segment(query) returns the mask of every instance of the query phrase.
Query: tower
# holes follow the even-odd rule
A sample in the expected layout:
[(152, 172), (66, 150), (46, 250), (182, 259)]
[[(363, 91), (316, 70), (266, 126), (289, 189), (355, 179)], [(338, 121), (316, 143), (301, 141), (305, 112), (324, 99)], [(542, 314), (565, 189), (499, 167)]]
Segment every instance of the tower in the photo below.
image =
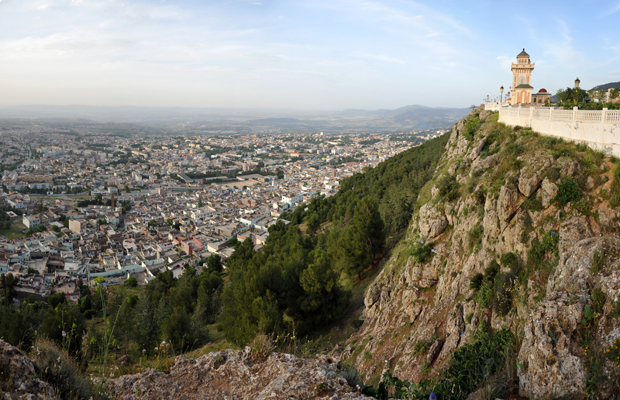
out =
[(521, 53), (517, 55), (517, 63), (512, 63), (511, 68), (513, 75), (513, 83), (511, 88), (512, 96), (511, 104), (517, 104), (524, 103), (528, 104), (532, 101), (531, 97), (533, 88), (530, 83), (531, 74), (535, 67), (535, 63), (531, 63), (529, 53), (528, 55), (524, 49)]

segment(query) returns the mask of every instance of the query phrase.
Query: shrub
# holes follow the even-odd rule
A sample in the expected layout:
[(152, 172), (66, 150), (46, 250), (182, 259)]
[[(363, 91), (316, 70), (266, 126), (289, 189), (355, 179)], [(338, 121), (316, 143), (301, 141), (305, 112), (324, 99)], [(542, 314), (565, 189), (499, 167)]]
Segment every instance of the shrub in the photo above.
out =
[(526, 200), (522, 203), (521, 208), (526, 210), (535, 211), (542, 211), (544, 208), (542, 204), (537, 198), (533, 197)]
[(476, 273), (471, 279), (469, 287), (474, 290), (479, 290), (481, 286), (484, 281), (484, 275), (481, 273)]
[(575, 202), (580, 200), (582, 196), (582, 193), (576, 181), (571, 177), (563, 177), (558, 185), (558, 192), (555, 198), (555, 200), (561, 208), (570, 202)]
[(620, 164), (617, 164), (614, 171), (612, 183), (610, 189), (609, 197), (610, 199), (610, 206), (614, 208), (620, 206)]
[(469, 247), (474, 249), (478, 250), (481, 245), (482, 241), (483, 233), (483, 229), (482, 225), (478, 225), (475, 227), (471, 229), (468, 233)]
[(462, 132), (463, 136), (469, 141), (472, 141), (476, 132), (480, 127), (481, 125), (478, 114), (473, 114), (469, 116), (466, 121), (464, 128)]
[(275, 350), (276, 347), (272, 335), (267, 335), (263, 333), (259, 333), (254, 339), (250, 347), (252, 348), (252, 359), (256, 361), (261, 361), (267, 359), (271, 353)]
[(344, 365), (340, 373), (340, 374), (347, 382), (350, 387), (355, 388), (362, 388), (365, 386), (355, 366), (351, 365)]
[(130, 287), (137, 287), (138, 283), (136, 278), (135, 277), (131, 277), (124, 281), (124, 285)]
[(65, 351), (59, 348), (56, 344), (49, 340), (41, 339), (35, 343), (33, 352), (36, 369), (39, 376), (53, 387), (61, 399), (75, 399), (86, 400), (95, 396), (96, 392), (89, 381), (79, 373), (79, 369), (77, 365)]
[(456, 200), (459, 196), (459, 185), (456, 181), (455, 176), (447, 176), (440, 180), (438, 184), (439, 193), (441, 197), (444, 201), (449, 202)]
[(415, 343), (413, 353), (415, 356), (426, 354), (430, 348), (431, 345), (432, 344), (425, 340), (419, 340)]
[(409, 255), (414, 257), (418, 264), (425, 263), (432, 256), (433, 252), (434, 243), (429, 243), (423, 244), (419, 243), (410, 250)]

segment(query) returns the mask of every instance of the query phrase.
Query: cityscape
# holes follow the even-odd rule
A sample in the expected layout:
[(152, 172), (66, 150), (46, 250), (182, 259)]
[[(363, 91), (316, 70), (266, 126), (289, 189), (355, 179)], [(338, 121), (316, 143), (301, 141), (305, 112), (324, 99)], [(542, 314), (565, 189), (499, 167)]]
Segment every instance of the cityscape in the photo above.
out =
[(140, 286), (146, 284), (160, 272), (171, 270), (177, 279), (188, 266), (198, 267), (201, 260), (217, 254), (225, 261), (235, 251), (230, 239), (251, 241), (257, 251), (265, 243), (269, 229), (284, 214), (316, 197), (329, 197), (337, 193), (341, 180), (362, 172), (395, 155), (446, 132), (442, 130), (384, 134), (269, 134), (178, 136), (151, 136), (142, 134), (140, 126), (86, 122), (77, 123), (8, 121), (0, 121), (2, 148), (2, 208), (10, 220), (10, 227), (1, 231), (0, 273), (10, 273), (19, 279), (16, 288), (19, 299), (32, 295), (41, 299), (60, 291), (76, 301), (79, 297), (76, 281), (90, 282), (102, 276), (105, 285), (117, 285), (134, 276)]

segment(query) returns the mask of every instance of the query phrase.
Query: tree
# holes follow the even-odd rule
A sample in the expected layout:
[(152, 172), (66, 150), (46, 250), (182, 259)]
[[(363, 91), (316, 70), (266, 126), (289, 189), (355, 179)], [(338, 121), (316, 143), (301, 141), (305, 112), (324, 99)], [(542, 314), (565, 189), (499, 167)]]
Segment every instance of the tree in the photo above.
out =
[(7, 273), (9, 274), (4, 274), (0, 275), (0, 297), (4, 297), (11, 301), (15, 297), (16, 293), (14, 287), (17, 282), (17, 280), (12, 273)]
[(587, 96), (587, 92), (583, 89), (579, 88), (572, 88), (568, 87), (565, 89), (561, 89), (556, 92), (556, 96), (562, 103), (569, 104), (569, 103), (576, 104), (584, 101)]
[(354, 207), (354, 215), (341, 238), (341, 253), (342, 257), (341, 261), (343, 268), (348, 275), (357, 275), (361, 280), (361, 273), (373, 262), (375, 254), (382, 248), (384, 243), (383, 224), (375, 202), (368, 198), (364, 198)]
[(203, 203), (202, 200), (199, 200), (198, 203), (198, 208), (202, 208), (203, 207)]
[(127, 193), (131, 192), (130, 191), (130, 187), (129, 189), (128, 185), (124, 185), (123, 190)]
[(134, 277), (129, 277), (128, 279), (124, 281), (124, 285), (128, 286), (129, 287), (134, 287), (134, 288), (138, 286), (138, 283), (136, 278)]
[(174, 221), (170, 218), (166, 219), (166, 225), (169, 226), (170, 226), (174, 225)]
[(612, 88), (609, 93), (609, 101), (617, 99), (620, 95), (620, 89), (616, 88)]
[(207, 266), (207, 270), (209, 273), (216, 272), (218, 273), (222, 272), (223, 268), (221, 260), (221, 256), (217, 254), (212, 254), (212, 255), (208, 257), (206, 262)]

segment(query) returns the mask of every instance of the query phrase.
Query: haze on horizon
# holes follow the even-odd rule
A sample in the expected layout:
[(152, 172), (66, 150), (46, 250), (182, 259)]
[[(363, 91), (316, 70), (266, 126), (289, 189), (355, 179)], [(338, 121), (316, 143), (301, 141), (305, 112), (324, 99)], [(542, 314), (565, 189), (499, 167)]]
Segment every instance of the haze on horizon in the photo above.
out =
[(480, 103), (485, 95), (499, 96), (499, 86), (510, 87), (510, 64), (524, 47), (536, 64), (532, 80), (535, 91), (543, 87), (554, 93), (579, 77), (584, 87), (620, 80), (620, 0), (550, 1), (499, 2), (488, 0), (481, 1), (331, 0), (278, 1), (274, 0), (156, 0), (0, 0), (0, 106), (41, 104), (66, 105), (246, 108), (276, 108), (317, 110), (398, 108), (412, 103), (436, 107), (464, 107)]

